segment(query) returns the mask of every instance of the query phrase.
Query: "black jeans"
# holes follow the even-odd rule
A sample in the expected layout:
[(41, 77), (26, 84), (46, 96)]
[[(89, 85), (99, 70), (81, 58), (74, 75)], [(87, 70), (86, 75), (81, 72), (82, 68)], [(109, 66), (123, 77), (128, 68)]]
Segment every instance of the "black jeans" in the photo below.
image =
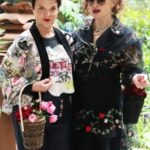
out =
[[(42, 148), (40, 149), (43, 150), (70, 150), (71, 144), (71, 137), (72, 119), (72, 106), (71, 101), (70, 101), (68, 96), (63, 96), (64, 100), (64, 108), (63, 110), (62, 117), (58, 119), (58, 120), (56, 123), (50, 124), (48, 120), (47, 120), (46, 124), (45, 129), (44, 143)], [(18, 107), (16, 105), (13, 110), (13, 123), (15, 134), (18, 150), (25, 150), (24, 146), (23, 145), (23, 141), (22, 139), (20, 127), (17, 121), (16, 120), (15, 113), (18, 109)], [(55, 102), (56, 101), (60, 99), (55, 98)]]
[(47, 123), (45, 131), (44, 144), (42, 149), (40, 150), (70, 150), (71, 144), (71, 116), (69, 116), (64, 119), (63, 118), (59, 120), (60, 121), (55, 124), (51, 125), (48, 123)]
[(119, 138), (107, 138), (101, 139), (96, 136), (96, 135), (88, 133), (78, 131), (74, 131), (73, 136), (72, 146), (72, 150), (121, 150), (121, 138), (117, 137)]

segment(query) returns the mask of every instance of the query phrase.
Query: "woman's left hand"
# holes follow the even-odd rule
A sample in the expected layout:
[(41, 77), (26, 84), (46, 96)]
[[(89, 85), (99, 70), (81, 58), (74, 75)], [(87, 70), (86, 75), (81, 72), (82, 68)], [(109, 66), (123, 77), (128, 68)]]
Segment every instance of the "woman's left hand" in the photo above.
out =
[(150, 82), (148, 80), (148, 75), (146, 74), (142, 73), (140, 74), (136, 74), (132, 77), (132, 81), (136, 87), (142, 89), (146, 87), (150, 86)]

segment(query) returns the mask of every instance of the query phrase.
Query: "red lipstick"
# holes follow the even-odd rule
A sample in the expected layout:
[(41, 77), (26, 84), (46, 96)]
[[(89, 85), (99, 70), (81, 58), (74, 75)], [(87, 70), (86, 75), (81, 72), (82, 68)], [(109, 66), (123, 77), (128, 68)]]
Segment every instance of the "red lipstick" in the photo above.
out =
[(93, 9), (93, 13), (99, 13), (101, 11), (98, 9)]
[(45, 19), (47, 18), (43, 19), (45, 22), (49, 22), (51, 20), (49, 19)]

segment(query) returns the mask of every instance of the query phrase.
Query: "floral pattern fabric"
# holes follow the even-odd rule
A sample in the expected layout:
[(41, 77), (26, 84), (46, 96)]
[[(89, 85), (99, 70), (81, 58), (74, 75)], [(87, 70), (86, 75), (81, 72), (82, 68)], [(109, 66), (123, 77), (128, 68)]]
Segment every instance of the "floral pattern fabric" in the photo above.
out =
[[(36, 46), (32, 36), (31, 35), (28, 29), (27, 31), (23, 32), (20, 36), (15, 39), (13, 43), (9, 48), (2, 62), (0, 70), (4, 75), (0, 78), (2, 92), (4, 97), (3, 103), (2, 110), (7, 113), (11, 113), (13, 105), (18, 104), (18, 97), (17, 95), (22, 87), (27, 83), (32, 83), (37, 80), (40, 80), (41, 76), (41, 72), (36, 68), (41, 68), (40, 59), (38, 55), (37, 47)], [(25, 95), (23, 99), (25, 100), (21, 103), (24, 105), (31, 102), (31, 97)]]
[[(40, 80), (42, 75), (41, 63), (40, 58), (37, 47), (34, 40), (32, 35), (31, 34), (30, 30), (26, 30), (15, 39), (13, 43), (9, 48), (7, 51), (7, 53), (3, 59), (1, 64), (0, 71), (1, 76), (0, 77), (0, 82), (3, 95), (4, 99), (3, 102), (2, 111), (8, 114), (12, 112), (12, 108), (13, 106), (18, 104), (18, 94), (20, 90), (25, 84), (29, 83), (33, 83)], [(27, 95), (24, 95), (24, 97), (22, 101), (22, 105), (25, 105), (31, 102), (32, 97)]]
[(118, 134), (119, 129), (123, 129), (123, 112), (122, 114), (123, 97), (121, 89), (121, 84), (130, 85), (133, 74), (143, 72), (143, 71), (140, 65), (142, 64), (142, 52), (140, 42), (137, 38), (133, 31), (121, 24), (117, 18), (114, 18), (114, 21), (111, 27), (106, 30), (97, 40), (93, 45), (93, 24), (94, 20), (85, 26), (75, 33), (73, 35), (75, 43), (75, 50), (74, 54), (75, 66), (75, 71), (74, 75), (75, 83), (75, 93), (74, 100), (76, 104), (75, 113), (75, 130), (83, 130), (89, 133), (93, 133), (101, 137), (110, 136), (115, 136), (114, 133)]
[(92, 133), (97, 135), (98, 134), (104, 135), (109, 133), (115, 129), (113, 128), (123, 128), (122, 117), (122, 112), (121, 112), (116, 109), (112, 109), (105, 113), (102, 112), (98, 113), (94, 113), (94, 111), (93, 110), (87, 111), (83, 110), (77, 113), (76, 118), (77, 118), (75, 126), (75, 130), (77, 131), (79, 130), (83, 130), (88, 133)]

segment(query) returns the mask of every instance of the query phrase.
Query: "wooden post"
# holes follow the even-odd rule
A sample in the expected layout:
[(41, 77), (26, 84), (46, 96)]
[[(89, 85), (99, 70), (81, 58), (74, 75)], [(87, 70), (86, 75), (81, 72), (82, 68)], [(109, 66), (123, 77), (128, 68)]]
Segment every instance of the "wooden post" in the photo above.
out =
[[(0, 118), (0, 150), (16, 150), (16, 144), (15, 140), (13, 127), (12, 124), (12, 117), (11, 115), (7, 115), (3, 113), (1, 113)], [(0, 89), (0, 108), (2, 103), (3, 98), (2, 95), (1, 90)], [(3, 57), (0, 57), (0, 63), (2, 58)]]

